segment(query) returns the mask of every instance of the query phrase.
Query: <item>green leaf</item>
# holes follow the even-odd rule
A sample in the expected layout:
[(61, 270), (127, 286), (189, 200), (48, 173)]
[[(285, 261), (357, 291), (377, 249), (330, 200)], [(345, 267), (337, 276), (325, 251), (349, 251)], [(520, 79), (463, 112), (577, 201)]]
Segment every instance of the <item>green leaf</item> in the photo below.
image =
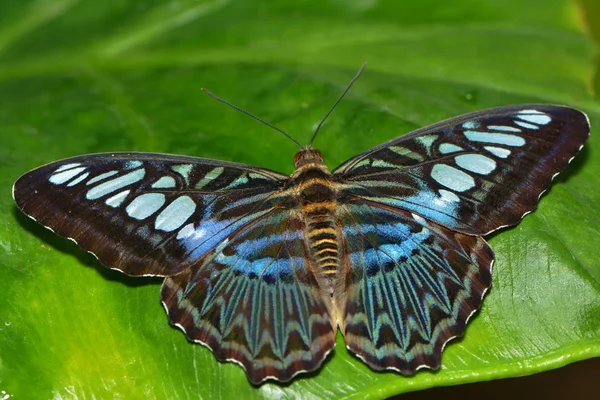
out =
[(560, 176), (535, 211), (518, 226), (487, 237), (496, 253), (493, 288), (462, 339), (453, 341), (445, 350), (441, 372), (422, 371), (411, 377), (374, 372), (346, 351), (342, 338), (320, 371), (284, 385), (270, 383), (253, 388), (238, 365), (218, 363), (207, 348), (187, 342), (182, 332), (170, 326), (159, 302), (160, 280), (128, 278), (101, 265), (69, 241), (57, 237), (18, 212), (9, 194), (12, 183), (28, 169), (60, 158), (92, 152), (125, 150), (166, 152), (239, 161), (290, 173), (295, 146), (288, 139), (202, 94), (203, 86), (281, 127), (303, 142), (363, 61), (369, 62), (366, 72), (327, 122), (316, 142), (332, 168), (354, 154), (413, 129), (441, 119), (487, 107), (530, 102), (561, 103), (585, 110), (594, 126), (600, 122), (600, 102), (592, 95), (593, 55), (598, 49), (584, 32), (581, 9), (568, 0), (425, 1), (361, 0), (248, 1), (148, 0), (144, 1), (6, 0), (0, 6), (0, 283), (0, 398), (178, 398), (361, 397), (380, 398), (407, 391), (535, 373), (600, 354), (600, 263), (599, 230), (600, 142), (596, 131), (568, 171)]

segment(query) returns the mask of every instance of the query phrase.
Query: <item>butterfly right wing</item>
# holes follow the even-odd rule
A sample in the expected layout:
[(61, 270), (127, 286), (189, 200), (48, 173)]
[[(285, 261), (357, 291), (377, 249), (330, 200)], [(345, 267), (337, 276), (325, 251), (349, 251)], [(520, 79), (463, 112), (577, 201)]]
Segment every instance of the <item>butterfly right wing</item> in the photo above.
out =
[(389, 141), (348, 160), (333, 171), (333, 178), (340, 186), (340, 211), (344, 240), (341, 279), (336, 295), (336, 303), (340, 309), (339, 323), (348, 347), (374, 369), (393, 369), (409, 375), (422, 367), (439, 368), (443, 347), (448, 340), (463, 333), (468, 319), (478, 308), (490, 283), (493, 252), (480, 236), (507, 225), (514, 225), (536, 206), (540, 195), (548, 188), (553, 177), (563, 169), (581, 148), (589, 134), (589, 123), (584, 113), (567, 107), (546, 105), (522, 105), (484, 110), (443, 121)]
[(219, 243), (231, 235), (247, 221), (261, 216), (277, 205), (281, 200), (274, 195), (285, 183), (288, 178), (278, 173), (241, 164), (189, 157), (144, 153), (108, 153), (79, 156), (42, 166), (22, 176), (14, 185), (13, 195), (18, 206), (25, 214), (62, 236), (70, 238), (84, 249), (93, 253), (104, 265), (133, 276), (148, 275), (171, 275), (188, 268)]
[(542, 193), (548, 189), (553, 178), (564, 169), (582, 147), (589, 135), (590, 129), (586, 115), (580, 111), (562, 106), (532, 104), (527, 105), (500, 107), (466, 114), (422, 128), (384, 143), (352, 158), (333, 170), (334, 179), (343, 186), (342, 197), (359, 197), (390, 206), (409, 210), (454, 230), (469, 234), (484, 235), (503, 227), (517, 224), (524, 216), (535, 208)]
[(335, 294), (339, 323), (348, 348), (375, 370), (392, 369), (404, 374), (411, 374), (422, 368), (439, 369), (443, 347), (451, 339), (463, 334), (469, 318), (480, 306), (484, 295), (491, 283), (493, 252), (483, 238), (459, 233), (408, 211), (357, 198), (339, 207), (342, 223), (343, 241), (341, 281)]

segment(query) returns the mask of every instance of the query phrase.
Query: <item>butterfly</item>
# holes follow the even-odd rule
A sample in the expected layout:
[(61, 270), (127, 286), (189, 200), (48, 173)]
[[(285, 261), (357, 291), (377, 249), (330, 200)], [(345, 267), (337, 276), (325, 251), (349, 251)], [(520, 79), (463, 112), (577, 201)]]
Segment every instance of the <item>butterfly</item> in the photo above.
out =
[[(58, 234), (71, 239), (106, 266), (132, 276), (164, 276), (161, 297), (171, 323), (184, 331), (188, 339), (208, 346), (219, 360), (241, 364), (253, 385), (269, 380), (288, 381), (300, 373), (318, 369), (334, 347), (337, 329), (343, 333), (347, 348), (373, 369), (412, 374), (421, 368), (439, 369), (445, 343), (464, 333), (469, 318), (478, 310), (490, 285), (494, 253), (482, 236), (506, 226), (515, 225), (534, 208), (552, 180), (580, 150), (589, 134), (589, 123), (584, 112), (561, 106), (534, 104), (489, 109), (452, 118), (396, 138), (357, 155), (330, 171), (323, 161), (322, 153), (310, 144), (301, 148), (294, 158), (295, 170), (291, 176), (254, 166), (202, 158), (150, 153), (115, 153), (83, 155), (47, 164), (24, 175), (14, 184), (13, 195), (20, 210)], [(334, 104), (334, 108), (362, 72), (362, 68)]]

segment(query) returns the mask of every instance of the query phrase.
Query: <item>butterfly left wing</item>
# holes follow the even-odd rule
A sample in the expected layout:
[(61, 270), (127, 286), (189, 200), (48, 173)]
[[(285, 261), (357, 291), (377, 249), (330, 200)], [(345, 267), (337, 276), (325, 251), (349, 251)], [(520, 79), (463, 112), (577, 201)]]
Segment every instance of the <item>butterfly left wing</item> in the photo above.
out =
[(104, 265), (133, 276), (146, 275), (165, 276), (162, 298), (171, 322), (183, 329), (188, 338), (208, 346), (219, 360), (235, 362), (243, 366), (252, 382), (259, 383), (267, 379), (288, 380), (298, 373), (317, 369), (334, 346), (335, 334), (331, 312), (331, 298), (320, 290), (319, 278), (302, 234), (304, 227), (297, 206), (285, 191), (289, 177), (267, 170), (241, 164), (189, 157), (144, 153), (111, 153), (76, 157), (43, 166), (26, 174), (16, 182), (13, 191), (18, 207), (34, 219), (61, 235), (73, 239), (84, 249), (95, 254)]
[(319, 272), (311, 256), (303, 234), (305, 222), (299, 210), (279, 208), (254, 221), (250, 222), (236, 234), (221, 243), (192, 267), (177, 275), (165, 279), (162, 290), (162, 299), (171, 322), (185, 331), (188, 338), (207, 345), (220, 361), (235, 361), (245, 369), (251, 382), (258, 384), (267, 379), (288, 381), (299, 373), (318, 369), (335, 344), (335, 329), (330, 296), (321, 288)]
[(390, 206), (412, 211), (428, 219), (468, 234), (484, 235), (501, 227), (518, 223), (524, 215), (534, 209), (540, 196), (549, 186), (553, 177), (565, 168), (569, 162), (581, 148), (589, 135), (589, 123), (584, 113), (568, 107), (545, 105), (525, 105), (494, 108), (460, 116), (423, 128), (380, 145), (349, 160), (334, 170), (334, 179), (343, 185), (342, 198), (358, 197)]
[[(164, 276), (177, 273), (188, 267), (220, 241), (236, 231), (243, 222), (268, 212), (281, 201), (275, 194), (289, 178), (275, 172), (242, 164), (190, 157), (147, 153), (107, 153), (80, 156), (54, 162), (31, 171), (19, 178), (13, 187), (13, 195), (18, 206), (24, 213), (59, 234), (73, 240), (82, 248), (92, 253), (105, 265), (133, 276), (148, 275)], [(194, 244), (190, 244), (193, 232)]]

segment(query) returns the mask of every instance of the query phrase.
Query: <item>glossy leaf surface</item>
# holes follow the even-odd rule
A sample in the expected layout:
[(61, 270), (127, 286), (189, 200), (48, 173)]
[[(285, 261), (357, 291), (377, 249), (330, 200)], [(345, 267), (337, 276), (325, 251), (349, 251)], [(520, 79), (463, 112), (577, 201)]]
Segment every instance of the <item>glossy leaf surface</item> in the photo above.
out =
[[(229, 397), (240, 393), (257, 398), (284, 396), (379, 397), (430, 387), (529, 374), (600, 354), (600, 251), (597, 246), (600, 173), (595, 127), (600, 121), (600, 103), (591, 95), (594, 46), (583, 30), (582, 11), (569, 1), (521, 2), (424, 2), (402, 6), (394, 2), (305, 2), (288, 6), (278, 1), (242, 2), (152, 1), (140, 2), (59, 0), (55, 1), (6, 1), (0, 7), (0, 278), (4, 286), (0, 309), (0, 389), (15, 397), (69, 397), (166, 398)], [(367, 71), (325, 126), (316, 143), (331, 167), (358, 153), (398, 135), (451, 116), (494, 106), (535, 102), (564, 104), (584, 110), (590, 117), (593, 131), (585, 149), (542, 199), (539, 208), (515, 228), (488, 237), (496, 255), (492, 289), (463, 339), (448, 346), (440, 373), (422, 372), (411, 378), (372, 371), (345, 350), (342, 339), (319, 373), (286, 385), (268, 384), (253, 389), (238, 366), (218, 363), (208, 349), (188, 343), (182, 333), (169, 326), (159, 302), (159, 281), (130, 279), (101, 267), (93, 258), (18, 213), (9, 192), (17, 176), (38, 165), (68, 156), (103, 151), (158, 151), (242, 162), (290, 173), (295, 146), (290, 141), (202, 94), (202, 86), (275, 123), (304, 143), (341, 88), (364, 60), (370, 62)]]

